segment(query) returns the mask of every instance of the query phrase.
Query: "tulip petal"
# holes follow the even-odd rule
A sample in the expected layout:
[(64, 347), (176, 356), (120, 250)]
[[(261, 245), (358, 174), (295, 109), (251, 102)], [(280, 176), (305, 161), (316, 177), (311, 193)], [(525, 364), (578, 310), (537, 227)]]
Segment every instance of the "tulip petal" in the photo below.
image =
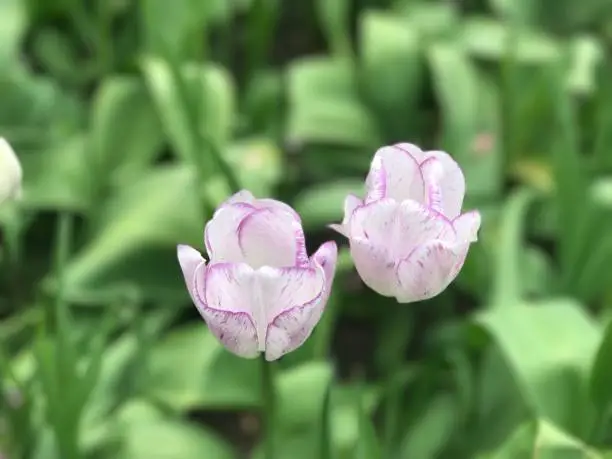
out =
[(372, 244), (363, 239), (350, 239), (350, 251), (357, 271), (362, 280), (367, 286), (381, 295), (389, 297), (394, 296), (398, 286), (395, 274), (395, 262), (385, 247)]
[(324, 306), (322, 299), (326, 292), (325, 283), (325, 269), (321, 266), (316, 264), (309, 268), (275, 268), (263, 267), (258, 272), (262, 298), (265, 304), (269, 319), (266, 337), (265, 354), (267, 360), (275, 360), (298, 347), (307, 339), (316, 323), (313, 318), (321, 315), (321, 310)]
[(472, 211), (462, 214), (454, 219), (452, 223), (457, 235), (457, 243), (476, 242), (478, 238), (477, 234), (481, 224), (481, 214), (477, 211)]
[(194, 293), (195, 281), (194, 277), (197, 269), (200, 265), (205, 265), (206, 261), (198, 251), (191, 247), (186, 245), (177, 245), (177, 256), (184, 278), (188, 292), (194, 304), (197, 304), (197, 299)]
[(305, 237), (300, 222), (295, 219), (293, 215), (277, 207), (257, 209), (242, 219), (237, 229), (239, 246), (246, 262), (255, 269), (264, 266), (282, 267), (287, 266), (308, 266), (308, 259), (305, 244)]
[(207, 252), (211, 262), (226, 262), (239, 263), (245, 261), (245, 258), (240, 247), (238, 236), (238, 229), (243, 219), (256, 210), (252, 206), (239, 203), (234, 204), (224, 204), (216, 211), (213, 217), (205, 226), (204, 236)]
[(216, 263), (204, 268), (200, 265), (196, 272), (194, 292), (198, 300), (198, 309), (214, 336), (231, 352), (241, 357), (250, 358), (256, 357), (262, 349), (263, 337), (257, 327), (253, 314), (252, 305), (253, 297), (256, 292), (254, 271), (247, 265), (243, 263)]
[(358, 197), (350, 193), (345, 199), (344, 204), (344, 214), (343, 219), (341, 224), (330, 224), (329, 227), (348, 238), (349, 233), (348, 226), (353, 213), (356, 209), (365, 203)]
[(228, 198), (221, 206), (222, 207), (227, 205), (242, 204), (247, 204), (252, 205), (256, 199), (250, 191), (246, 190), (240, 190)]
[[(427, 164), (432, 160), (439, 162), (442, 167), (443, 173), (436, 179), (441, 190), (441, 201), (442, 213), (452, 220), (460, 214), (466, 189), (464, 175), (458, 163), (447, 153), (440, 151), (428, 151), (424, 160), (421, 164), (422, 169), (427, 168)], [(427, 174), (424, 172), (425, 181), (427, 182)]]
[[(371, 166), (376, 170), (384, 169), (385, 197), (394, 199), (398, 201), (409, 199), (422, 203), (425, 195), (424, 190), (424, 181), (418, 161), (407, 151), (396, 146), (387, 146), (377, 150)], [(377, 184), (377, 181), (371, 179), (372, 184)], [(370, 194), (370, 184), (368, 184), (368, 194)], [(378, 164), (379, 160), (381, 163), (380, 167)]]
[(397, 270), (397, 277), (400, 285), (396, 297), (399, 303), (405, 303), (426, 300), (438, 295), (450, 284), (458, 272), (454, 272), (454, 268), (458, 261), (460, 256), (456, 248), (443, 241), (431, 241), (417, 247), (409, 257), (399, 263)]
[(407, 200), (399, 203), (391, 199), (384, 199), (357, 209), (352, 216), (350, 238), (365, 240), (381, 252), (377, 258), (386, 257), (389, 261), (405, 259), (415, 247), (427, 241), (437, 239), (453, 242), (455, 238), (453, 226), (444, 216), (412, 200)]
[(370, 169), (366, 178), (366, 186), (367, 192), (365, 200), (365, 203), (368, 204), (381, 199), (385, 197), (387, 192), (387, 185), (386, 170), (381, 157), (375, 155), (371, 163)]

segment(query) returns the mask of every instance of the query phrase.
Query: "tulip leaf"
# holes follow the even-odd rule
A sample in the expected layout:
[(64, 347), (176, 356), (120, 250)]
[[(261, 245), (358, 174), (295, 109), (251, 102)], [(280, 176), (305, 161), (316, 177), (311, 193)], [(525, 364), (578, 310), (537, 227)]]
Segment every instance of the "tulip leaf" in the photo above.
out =
[(420, 94), (421, 81), (424, 68), (420, 39), (415, 29), (406, 26), (406, 20), (389, 12), (366, 11), (361, 17), (360, 30), (363, 67), (363, 80), (368, 100), (384, 123), (384, 128), (391, 138), (401, 138), (406, 131), (415, 130), (416, 126), (409, 124), (420, 119), (415, 113)]
[(212, 459), (236, 459), (236, 454), (230, 446), (215, 434), (205, 429), (184, 421), (155, 419), (149, 420), (142, 420), (132, 423), (123, 423), (123, 444), (119, 459), (150, 459), (156, 457), (168, 459), (199, 459), (203, 458)]
[(143, 177), (121, 189), (117, 196), (108, 202), (98, 215), (99, 226), (90, 243), (84, 247), (66, 267), (65, 278), (65, 294), (70, 298), (98, 302), (132, 294), (157, 300), (187, 298), (183, 280), (176, 259), (176, 244), (182, 242), (199, 246), (201, 242), (202, 223), (204, 218), (196, 192), (197, 188), (193, 169), (186, 166), (159, 166)]
[[(141, 20), (147, 52), (160, 57), (179, 62), (189, 57), (193, 57), (197, 50), (194, 36), (206, 25), (210, 8), (217, 2), (211, 1), (202, 2), (195, 0), (178, 0), (172, 4), (162, 0), (142, 0), (139, 10), (141, 14)], [(165, 24), (165, 27), (160, 27), (160, 24)]]
[(144, 60), (142, 66), (146, 81), (154, 101), (166, 135), (175, 152), (183, 159), (199, 165), (204, 174), (219, 169), (212, 159), (213, 152), (207, 151), (206, 144), (202, 140), (202, 135), (216, 148), (223, 150), (229, 140), (234, 120), (234, 87), (228, 73), (220, 68), (212, 65), (201, 66), (187, 65), (178, 70), (159, 59), (151, 57)]
[(316, 4), (319, 21), (324, 32), (328, 43), (334, 55), (341, 56), (346, 56), (350, 54), (351, 50), (351, 40), (349, 27), (350, 23), (350, 7), (351, 5), (349, 0), (317, 0)]
[[(376, 387), (363, 385), (358, 383), (348, 385), (336, 386), (332, 386), (330, 405), (330, 421), (331, 439), (334, 450), (341, 458), (353, 453), (359, 441), (360, 433), (360, 420), (361, 416), (371, 416), (378, 403), (380, 395), (379, 391)], [(355, 399), (363, 401), (361, 406), (355, 403)]]
[[(400, 13), (401, 17), (410, 22), (410, 27), (418, 31), (425, 39), (430, 40), (438, 39), (448, 37), (453, 35), (460, 24), (458, 10), (454, 5), (446, 3), (416, 2), (409, 0), (396, 0), (395, 4), (393, 9)], [(462, 18), (463, 22), (467, 19)]]
[(373, 118), (359, 98), (356, 79), (351, 62), (344, 59), (310, 58), (297, 61), (290, 67), (288, 79), (289, 90), (289, 117), (287, 131), (288, 141), (299, 146), (304, 143), (321, 143), (346, 146), (359, 146), (373, 148), (379, 144), (379, 136)]
[(18, 52), (27, 24), (27, 12), (25, 2), (18, 0), (3, 0), (0, 4), (0, 41), (3, 45), (0, 49), (0, 68), (6, 69), (14, 62), (16, 62), (19, 54)]
[(311, 187), (305, 190), (296, 197), (294, 205), (297, 212), (301, 215), (303, 223), (305, 229), (314, 229), (323, 227), (328, 224), (333, 223), (340, 223), (344, 215), (344, 201), (348, 194), (363, 195), (364, 187), (364, 182), (355, 180), (343, 180)]
[(441, 395), (429, 402), (426, 410), (417, 422), (410, 429), (401, 446), (401, 457), (438, 457), (444, 447), (450, 439), (454, 431), (458, 417), (458, 408), (456, 400), (450, 395)]
[(134, 179), (148, 167), (160, 152), (164, 140), (159, 121), (145, 87), (140, 80), (132, 77), (112, 77), (104, 81), (95, 98), (93, 106), (92, 134), (94, 150), (97, 156), (98, 167), (110, 176), (112, 183), (128, 182)]
[[(499, 346), (520, 388), (525, 401), (534, 414), (545, 417), (572, 433), (580, 432), (588, 422), (584, 420), (592, 418), (593, 413), (589, 412), (582, 388), (586, 382), (589, 360), (584, 358), (594, 353), (600, 339), (601, 332), (579, 305), (568, 299), (559, 299), (533, 304), (517, 304), (512, 307), (492, 309), (476, 316), (476, 322), (493, 337)], [(575, 416), (579, 411), (582, 416)]]
[(601, 414), (605, 415), (612, 404), (612, 367), (609, 365), (612, 360), (612, 321), (609, 321), (605, 329), (603, 337), (596, 354), (591, 371), (590, 380), (590, 391), (591, 399)]
[(289, 369), (280, 374), (277, 382), (278, 386), (279, 401), (278, 416), (284, 428), (288, 430), (302, 426), (317, 424), (323, 415), (324, 400), (333, 376), (332, 369), (329, 363), (312, 361)]
[(359, 427), (359, 437), (356, 445), (354, 459), (382, 459), (382, 449), (374, 426), (372, 420), (364, 406), (363, 400), (358, 399)]
[(466, 178), (468, 196), (488, 197), (495, 196), (501, 191), (501, 174), (502, 170), (500, 128), (500, 102), (498, 92), (492, 82), (479, 72), (469, 59), (464, 49), (455, 44), (439, 43), (428, 48), (428, 59), (433, 75), (435, 91), (442, 108), (444, 135), (443, 147), (452, 154), (462, 167)]
[[(259, 369), (257, 361), (238, 358), (225, 350), (208, 330), (204, 322), (198, 321), (191, 325), (182, 327), (173, 331), (151, 349), (150, 367), (145, 392), (148, 397), (176, 411), (184, 411), (196, 408), (253, 408), (260, 404)], [(251, 382), (247, 385), (242, 383), (247, 380)]]
[(48, 150), (27, 154), (20, 155), (24, 174), (23, 197), (25, 206), (43, 210), (62, 210), (80, 212), (88, 211), (92, 203), (94, 188), (94, 178), (91, 173), (91, 166), (89, 162), (86, 139), (81, 136), (75, 136), (63, 143), (51, 146)]
[(590, 459), (603, 459), (601, 455), (552, 423), (544, 419), (539, 419), (535, 421), (529, 421), (522, 424), (510, 435), (503, 445), (494, 452), (483, 456), (478, 459), (509, 459), (535, 457), (549, 459), (563, 458)]

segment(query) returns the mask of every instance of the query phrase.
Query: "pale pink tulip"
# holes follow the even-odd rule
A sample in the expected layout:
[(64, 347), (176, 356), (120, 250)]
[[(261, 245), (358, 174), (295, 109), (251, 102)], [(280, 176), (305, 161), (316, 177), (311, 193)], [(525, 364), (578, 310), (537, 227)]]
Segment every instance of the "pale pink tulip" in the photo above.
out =
[(480, 214), (476, 211), (460, 214), (465, 192), (465, 179), (459, 166), (446, 152), (436, 151), (424, 152), (415, 145), (404, 143), (380, 148), (374, 156), (366, 182), (367, 191), (364, 200), (350, 194), (345, 201), (344, 218), (341, 224), (331, 226), (349, 239), (351, 252), (358, 273), (368, 286), (382, 295), (396, 298), (402, 304), (431, 298), (442, 292), (456, 277), (464, 263), (470, 244), (476, 241), (481, 221)]
[(308, 257), (300, 218), (290, 206), (272, 199), (257, 199), (247, 190), (235, 194), (219, 207), (205, 228), (204, 240), (209, 259), (208, 263), (197, 250), (185, 245), (178, 245), (178, 259), (192, 300), (213, 334), (229, 350), (240, 357), (253, 358), (264, 352), (267, 360), (275, 360), (303, 344), (321, 317), (329, 296), (337, 259), (337, 247), (333, 241), (324, 243), (312, 257)]

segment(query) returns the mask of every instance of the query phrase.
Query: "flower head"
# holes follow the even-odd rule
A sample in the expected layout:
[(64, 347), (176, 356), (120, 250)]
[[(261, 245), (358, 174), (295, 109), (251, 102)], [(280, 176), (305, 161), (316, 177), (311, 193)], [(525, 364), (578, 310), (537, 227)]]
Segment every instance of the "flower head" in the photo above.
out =
[(263, 352), (267, 360), (275, 360), (300, 346), (308, 338), (321, 316), (328, 299), (335, 271), (338, 248), (334, 242), (324, 243), (312, 257), (308, 257), (300, 218), (290, 206), (272, 199), (255, 199), (249, 191), (241, 191), (231, 197), (219, 207), (205, 228), (204, 238), (209, 260), (208, 264), (198, 251), (188, 246), (178, 245), (178, 258), (191, 298), (213, 334), (228, 350), (242, 357), (253, 358)]
[(8, 200), (18, 198), (21, 194), (22, 170), (21, 165), (16, 155), (10, 145), (4, 138), (0, 137), (0, 204), (1, 204)]
[(374, 156), (366, 182), (367, 191), (364, 200), (350, 194), (345, 201), (345, 213), (342, 224), (331, 226), (349, 239), (351, 251), (357, 270), (364, 282), (372, 289), (385, 296), (395, 297), (401, 303), (429, 299), (441, 293), (456, 277), (464, 263), (470, 244), (476, 241), (481, 219), (477, 211), (460, 214), (465, 192), (465, 179), (459, 166), (446, 152), (436, 151), (425, 152), (414, 145), (404, 143), (380, 148)]

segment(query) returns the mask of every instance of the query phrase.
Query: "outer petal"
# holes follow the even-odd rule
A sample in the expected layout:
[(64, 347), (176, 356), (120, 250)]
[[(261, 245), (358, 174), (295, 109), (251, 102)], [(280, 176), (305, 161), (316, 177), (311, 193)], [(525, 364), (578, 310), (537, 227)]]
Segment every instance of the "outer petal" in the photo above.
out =
[(202, 265), (196, 270), (194, 290), (199, 311), (214, 336), (230, 351), (239, 356), (252, 359), (258, 355), (263, 341), (258, 341), (258, 330), (252, 314), (252, 299), (256, 291), (254, 279), (254, 272), (247, 264), (217, 263), (206, 268)]
[(263, 276), (259, 278), (262, 298), (265, 304), (269, 319), (265, 348), (267, 360), (275, 360), (301, 345), (310, 334), (314, 317), (320, 317), (322, 307), (321, 303), (326, 291), (325, 269), (321, 266), (315, 263), (312, 268), (291, 268), (277, 269), (265, 267), (260, 269), (259, 274)]
[[(442, 166), (443, 173), (438, 179), (441, 190), (441, 202), (442, 212), (451, 220), (455, 218), (460, 214), (465, 192), (465, 179), (462, 171), (457, 162), (447, 153), (440, 151), (431, 151), (426, 153), (425, 159), (421, 164), (422, 169), (426, 168), (428, 163), (432, 160), (438, 161)], [(425, 180), (427, 181), (427, 175), (424, 171)]]
[(459, 260), (460, 254), (456, 249), (448, 243), (440, 241), (432, 241), (417, 247), (411, 255), (397, 266), (397, 275), (400, 286), (396, 296), (398, 302), (405, 303), (429, 299), (441, 293), (450, 283), (454, 278), (453, 269)]
[(387, 172), (381, 156), (375, 155), (371, 163), (369, 172), (366, 178), (366, 187), (367, 191), (365, 201), (366, 204), (382, 199), (387, 195)]
[(362, 200), (353, 194), (349, 194), (345, 199), (344, 206), (344, 214), (343, 219), (341, 224), (332, 224), (328, 226), (343, 235), (348, 237), (348, 225), (353, 213), (356, 209), (364, 204)]
[(366, 240), (362, 239), (350, 239), (350, 246), (351, 255), (354, 261), (357, 272), (365, 284), (373, 290), (382, 295), (387, 297), (394, 296), (398, 286), (395, 274), (395, 262), (385, 247), (372, 244)]
[(350, 227), (350, 238), (364, 240), (381, 251), (388, 254), (389, 261), (405, 259), (415, 247), (429, 240), (440, 239), (454, 242), (455, 238), (452, 224), (442, 215), (414, 201), (409, 200), (399, 203), (391, 199), (385, 199), (359, 208), (354, 212)]
[[(372, 168), (384, 169), (385, 185), (385, 192), (384, 196), (390, 198), (400, 201), (408, 199), (415, 200), (422, 203), (424, 198), (424, 182), (421, 170), (417, 161), (409, 152), (395, 146), (387, 146), (378, 150), (372, 163)], [(380, 160), (382, 166), (377, 166)], [(376, 183), (373, 179), (371, 183)]]
[(252, 212), (243, 219), (238, 226), (237, 231), (239, 246), (246, 262), (253, 268), (268, 266), (282, 267), (287, 266), (308, 266), (308, 261), (303, 230), (299, 221), (295, 219), (293, 215), (276, 207), (270, 208), (261, 208)]
[(197, 304), (197, 299), (194, 293), (195, 281), (194, 277), (197, 268), (201, 265), (205, 265), (206, 261), (198, 251), (187, 245), (177, 245), (177, 256), (184, 278), (188, 292), (194, 304)]
[(461, 215), (453, 220), (453, 225), (457, 235), (457, 242), (460, 243), (469, 242), (469, 243), (477, 241), (477, 236), (481, 223), (481, 214), (477, 211), (471, 211)]

